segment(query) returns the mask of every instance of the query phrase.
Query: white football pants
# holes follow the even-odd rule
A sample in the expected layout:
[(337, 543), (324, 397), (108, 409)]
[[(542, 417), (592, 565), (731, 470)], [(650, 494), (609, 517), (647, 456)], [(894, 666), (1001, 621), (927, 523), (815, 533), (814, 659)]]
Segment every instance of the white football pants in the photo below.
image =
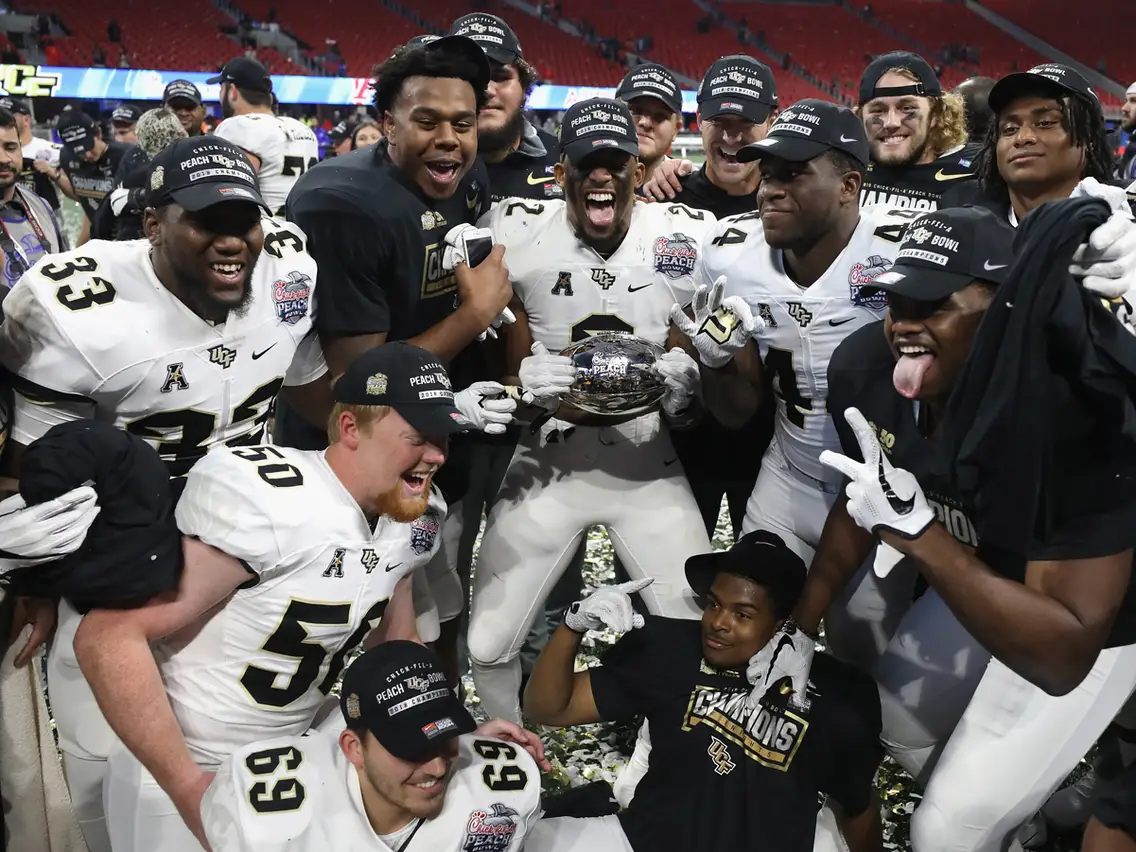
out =
[(604, 525), (615, 550), (631, 578), (652, 577), (656, 580), (640, 594), (650, 612), (671, 617), (699, 618), (699, 609), (685, 580), (684, 567), (687, 557), (712, 550), (701, 517), (668, 435), (658, 416), (652, 414), (612, 427), (577, 427), (566, 441), (539, 447), (539, 435), (525, 433), (518, 445), (486, 527), (475, 572), (468, 641), (475, 685), (487, 714), (520, 722), (519, 690), (522, 677), (518, 654), (532, 623), (591, 525)]
[(112, 751), (107, 762), (107, 772), (104, 784), (104, 802), (111, 845), (114, 852), (202, 852), (202, 847), (187, 826), (168, 795), (127, 748), (119, 742)]
[(103, 803), (103, 783), (108, 755), (118, 740), (103, 716), (91, 690), (80, 670), (74, 651), (73, 642), (82, 617), (67, 601), (60, 601), (58, 608), (58, 626), (47, 657), (47, 681), (49, 698), (58, 736), (58, 745), (63, 754), (64, 770), (75, 813), (83, 831), (90, 852), (110, 852)]
[(908, 609), (876, 669), (881, 697), (884, 745), (892, 756), (926, 787), (921, 804), (912, 817), (911, 834), (914, 852), (1000, 852), (1006, 839), (1045, 803), (1122, 708), (1136, 686), (1136, 645), (1103, 650), (1086, 679), (1069, 695), (1052, 697), (990, 656), (964, 628), (932, 588)]

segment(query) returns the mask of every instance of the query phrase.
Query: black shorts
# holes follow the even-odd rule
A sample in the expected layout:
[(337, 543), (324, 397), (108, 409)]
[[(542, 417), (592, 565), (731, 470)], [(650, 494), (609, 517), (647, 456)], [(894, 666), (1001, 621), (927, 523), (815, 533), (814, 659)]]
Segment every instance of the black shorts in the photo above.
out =
[(1121, 775), (1105, 784), (1099, 793), (1093, 808), (1093, 815), (1107, 827), (1125, 831), (1136, 840), (1136, 763), (1123, 771)]

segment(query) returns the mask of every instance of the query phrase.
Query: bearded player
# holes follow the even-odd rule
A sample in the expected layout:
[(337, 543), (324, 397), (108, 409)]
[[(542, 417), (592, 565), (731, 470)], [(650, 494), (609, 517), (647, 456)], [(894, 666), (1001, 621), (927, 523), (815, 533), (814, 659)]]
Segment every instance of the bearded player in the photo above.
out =
[[(261, 742), (243, 748), (223, 763), (201, 806), (206, 833), (214, 849), (236, 852), (322, 852), (337, 848), (355, 852), (421, 849), (437, 852), (519, 852), (532, 825), (539, 819), (541, 786), (538, 765), (526, 750), (531, 741), (539, 758), (539, 739), (497, 720), (478, 726), (447, 684), (436, 654), (414, 642), (389, 641), (363, 654), (346, 669), (340, 700), (342, 717), (307, 736)], [(521, 734), (522, 749), (502, 740)]]
[(602, 420), (559, 403), (576, 378), (571, 359), (552, 353), (603, 330), (625, 332), (662, 344), (667, 341), (670, 303), (688, 298), (702, 236), (716, 221), (710, 215), (678, 205), (636, 205), (633, 192), (641, 176), (634, 120), (625, 104), (606, 98), (576, 103), (566, 114), (561, 136), (562, 157), (555, 170), (567, 200), (536, 203), (519, 200), (504, 201), (482, 221), (507, 248), (517, 324), (505, 327), (510, 382), (521, 385), (534, 427), (525, 429), (486, 527), (474, 580), (469, 645), (477, 691), (489, 715), (518, 721), (521, 672), (517, 655), (533, 618), (591, 525), (605, 524), (620, 559), (633, 578), (655, 577), (643, 596), (651, 612), (697, 618), (697, 608), (684, 596), (683, 561), (708, 541), (684, 473), (676, 461), (664, 421), (680, 424), (690, 417), (697, 388), (697, 366), (681, 351), (664, 354), (656, 366), (668, 386), (661, 413)]
[(273, 110), (273, 83), (267, 69), (253, 58), (239, 57), (227, 62), (220, 74), (207, 82), (221, 84), (220, 99), (223, 119), (213, 134), (231, 142), (244, 151), (258, 173), (263, 196), (273, 214), (281, 217), (289, 193), (301, 175), (319, 162), (319, 144), (310, 127), (291, 117), (276, 115)]
[[(173, 476), (182, 476), (211, 446), (255, 444), (262, 440), (271, 405), (283, 388), (310, 417), (326, 417), (327, 389), (323, 359), (309, 332), (316, 271), (300, 232), (264, 215), (254, 170), (238, 148), (212, 136), (178, 141), (156, 156), (151, 166), (144, 222), (146, 241), (93, 242), (74, 251), (47, 257), (17, 283), (4, 303), (5, 317), (0, 333), (0, 361), (15, 378), (17, 389), (12, 437), (5, 456), (16, 471), (22, 449), (58, 423), (88, 418), (110, 422), (147, 440), (159, 453)], [(73, 657), (72, 642), (81, 616), (66, 602), (48, 661), (48, 680), (71, 794), (92, 850), (108, 849), (102, 815), (102, 776), (114, 736), (103, 720)], [(40, 613), (37, 623), (50, 630), (55, 606)]]
[(185, 538), (185, 569), (176, 598), (155, 599), (139, 610), (95, 610), (84, 619), (75, 640), (75, 652), (103, 711), (122, 743), (111, 752), (105, 789), (108, 826), (115, 852), (170, 852), (195, 849), (201, 839), (200, 798), (218, 764), (239, 747), (273, 736), (297, 736), (308, 729), (351, 652), (382, 618), (382, 636), (414, 638), (410, 573), (434, 551), (445, 505), (431, 484), (450, 435), (472, 425), (455, 405), (445, 370), (434, 356), (407, 343), (380, 346), (358, 357), (335, 385), (328, 451), (303, 451), (266, 446), (213, 451), (192, 469), (177, 508), (178, 526)]

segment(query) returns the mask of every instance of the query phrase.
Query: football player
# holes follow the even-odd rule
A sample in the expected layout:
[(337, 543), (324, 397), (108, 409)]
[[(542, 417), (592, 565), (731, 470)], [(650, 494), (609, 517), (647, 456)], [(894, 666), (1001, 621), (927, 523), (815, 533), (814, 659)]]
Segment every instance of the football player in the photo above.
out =
[(303, 173), (319, 163), (319, 144), (311, 128), (296, 119), (274, 114), (272, 80), (266, 68), (253, 58), (239, 57), (227, 62), (220, 74), (207, 80), (211, 84), (221, 83), (220, 98), (223, 119), (213, 134), (231, 142), (244, 151), (258, 173), (262, 195), (274, 215), (283, 216), (285, 203), (292, 188)]
[(639, 159), (644, 167), (644, 182), (648, 181), (659, 166), (664, 161), (682, 126), (682, 92), (672, 72), (664, 66), (653, 63), (646, 63), (628, 71), (616, 91), (615, 97), (627, 104), (635, 119), (639, 146)]
[(936, 73), (922, 57), (904, 50), (880, 55), (870, 63), (860, 79), (857, 113), (864, 123), (871, 151), (871, 163), (862, 185), (861, 204), (928, 211), (936, 209), (944, 192), (959, 183), (973, 182), (980, 145), (968, 142), (964, 101), (957, 93), (943, 91)]
[[(21, 450), (60, 422), (90, 418), (111, 422), (147, 440), (156, 448), (173, 476), (182, 476), (213, 444), (259, 444), (275, 397), (286, 385), (306, 412), (323, 414), (329, 404), (323, 361), (309, 332), (316, 270), (298, 230), (263, 216), (254, 170), (238, 147), (213, 137), (195, 137), (169, 146), (152, 161), (144, 221), (147, 240), (118, 243), (97, 241), (70, 252), (46, 257), (17, 283), (5, 301), (0, 337), (0, 360), (17, 382), (12, 436), (4, 455), (16, 473)], [(50, 652), (48, 670), (53, 707), (73, 799), (93, 850), (108, 848), (98, 837), (102, 818), (101, 781), (113, 734), (103, 721), (76, 664), (71, 644), (81, 616), (67, 603), (60, 604), (61, 622)], [(40, 642), (50, 628), (50, 617), (40, 612)]]
[(643, 597), (650, 611), (678, 617), (698, 614), (680, 579), (684, 557), (707, 547), (708, 537), (663, 421), (680, 425), (691, 418), (697, 389), (697, 366), (683, 351), (666, 352), (655, 367), (668, 383), (661, 414), (596, 419), (559, 402), (576, 378), (570, 358), (552, 354), (599, 332), (624, 332), (664, 345), (668, 339), (668, 299), (687, 299), (703, 236), (714, 224), (714, 216), (679, 205), (636, 205), (633, 191), (641, 177), (635, 124), (627, 105), (609, 98), (579, 101), (567, 111), (561, 133), (562, 157), (555, 174), (565, 190), (566, 201), (505, 200), (480, 222), (507, 248), (517, 324), (505, 326), (510, 382), (521, 385), (534, 426), (524, 432), (486, 526), (474, 579), (469, 642), (477, 691), (489, 715), (519, 721), (520, 666), (516, 656), (535, 615), (590, 525), (605, 524), (621, 561), (633, 578), (657, 578)]
[[(991, 212), (977, 208), (942, 209), (913, 223), (894, 267), (875, 282), (888, 292), (890, 311), (883, 326), (858, 330), (839, 347), (830, 364), (830, 397), (843, 454), (827, 451), (821, 461), (849, 478), (845, 494), (829, 515), (799, 615), (810, 628), (824, 603), (823, 587), (838, 588), (879, 540), (907, 558), (878, 581), (910, 587), (916, 569), (931, 586), (907, 611), (876, 671), (883, 708), (883, 741), (896, 760), (927, 787), (910, 826), (916, 852), (963, 849), (987, 852), (1006, 848), (1007, 836), (1035, 812), (1098, 737), (1136, 688), (1136, 587), (1131, 582), (1134, 500), (1119, 428), (1107, 422), (1081, 382), (1100, 388), (1099, 377), (1116, 375), (1133, 345), (1108, 312), (1064, 283), (1058, 261), (1084, 202), (1062, 201), (1031, 214), (1032, 230), (1024, 238)], [(1002, 429), (1009, 409), (1019, 418), (1025, 408), (1031, 421), (1049, 426), (1039, 442), (1048, 462), (1033, 484), (1021, 465), (1022, 451), (1000, 441), (995, 468), (974, 430)], [(1004, 409), (985, 394), (983, 421), (963, 413), (976, 394), (968, 385), (992, 376), (985, 389), (1003, 388)], [(965, 457), (979, 467), (977, 496), (959, 465), (941, 461), (960, 457), (953, 441), (965, 433)], [(1032, 398), (1002, 384), (1007, 369), (1029, 376)], [(1034, 318), (1023, 339), (1006, 320), (1010, 306)], [(1046, 367), (1047, 347), (1063, 354), (1060, 376)], [(1028, 426), (1012, 432), (1022, 449), (1035, 446)], [(988, 491), (985, 472), (997, 470), (1001, 491)], [(1053, 301), (1043, 308), (1032, 293), (1043, 293)], [(1028, 336), (1047, 336), (1039, 352)], [(1023, 540), (1006, 533), (1022, 523)]]
[[(706, 406), (726, 426), (741, 426), (757, 411), (769, 373), (777, 400), (776, 431), (747, 507), (743, 533), (760, 528), (776, 532), (808, 565), (840, 480), (817, 461), (821, 449), (836, 447), (836, 435), (827, 413), (825, 373), (833, 349), (855, 328), (880, 321), (887, 303), (866, 286), (892, 263), (904, 225), (918, 213), (875, 208), (859, 211), (858, 194), (870, 150), (863, 127), (851, 110), (818, 100), (802, 100), (780, 113), (766, 138), (738, 152), (741, 162), (759, 160), (761, 211), (724, 220), (708, 238), (698, 271), (700, 296), (695, 300), (693, 321), (676, 304), (673, 318), (700, 354)], [(744, 323), (718, 330), (712, 317), (724, 299), (744, 316)], [(753, 331), (753, 339), (740, 346), (744, 325)]]
[(342, 717), (308, 735), (255, 743), (238, 750), (222, 764), (202, 803), (202, 819), (211, 847), (219, 852), (324, 852), (333, 848), (357, 852), (425, 849), (434, 852), (519, 852), (532, 825), (539, 819), (541, 786), (538, 765), (526, 749), (500, 739), (500, 723), (491, 721), (479, 727), (448, 686), (438, 658), (428, 649), (414, 642), (390, 641), (362, 654), (345, 671), (340, 701)]
[(643, 186), (643, 195), (661, 201), (673, 200), (695, 208), (712, 210), (720, 217), (745, 213), (757, 209), (756, 194), (760, 178), (758, 170), (752, 162), (741, 163), (736, 156), (742, 147), (764, 138), (778, 107), (776, 85), (772, 72), (766, 65), (747, 55), (739, 54), (719, 58), (707, 70), (698, 88), (698, 114), (706, 162), (698, 171), (689, 160), (669, 159), (659, 163), (654, 176)]
[(111, 752), (105, 789), (108, 826), (115, 852), (182, 852), (202, 838), (199, 803), (217, 765), (237, 748), (273, 735), (294, 736), (307, 730), (342, 669), (346, 656), (382, 619), (382, 637), (415, 637), (409, 574), (434, 551), (446, 506), (432, 486), (433, 474), (444, 460), (448, 435), (472, 425), (456, 407), (445, 370), (433, 355), (407, 343), (380, 346), (360, 356), (334, 386), (336, 404), (329, 421), (330, 446), (326, 452), (271, 447), (219, 448), (194, 465), (177, 508), (178, 526), (185, 538), (185, 569), (176, 598), (155, 599), (138, 610), (95, 610), (85, 617), (74, 640), (75, 652), (109, 724), (122, 741)]

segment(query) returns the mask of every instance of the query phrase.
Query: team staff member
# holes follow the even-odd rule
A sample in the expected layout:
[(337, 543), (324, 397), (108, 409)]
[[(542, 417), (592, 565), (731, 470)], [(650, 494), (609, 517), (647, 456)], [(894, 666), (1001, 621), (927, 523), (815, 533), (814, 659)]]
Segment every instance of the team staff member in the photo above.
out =
[(221, 84), (220, 97), (223, 120), (213, 133), (242, 148), (256, 169), (263, 197), (275, 215), (281, 215), (289, 193), (301, 175), (319, 162), (319, 147), (315, 135), (308, 126), (292, 117), (275, 115), (272, 79), (265, 67), (254, 59), (240, 56), (228, 62), (220, 73), (206, 82)]
[(563, 195), (551, 171), (558, 160), (559, 145), (555, 136), (536, 127), (524, 115), (525, 103), (538, 79), (537, 70), (524, 60), (522, 50), (516, 35), (505, 21), (495, 15), (479, 12), (457, 18), (449, 33), (473, 39), (485, 51), (490, 67), (488, 99), (478, 114), (477, 131), (478, 151), (488, 170), (493, 202), (509, 197), (542, 198), (559, 198)]
[(737, 155), (741, 148), (764, 138), (777, 111), (778, 102), (775, 82), (771, 69), (752, 57), (740, 54), (720, 58), (709, 67), (698, 89), (698, 115), (706, 161), (699, 170), (693, 172), (693, 164), (685, 160), (668, 160), (659, 165), (655, 178), (644, 185), (644, 195), (659, 201), (674, 200), (694, 208), (712, 210), (719, 218), (751, 212), (757, 208), (756, 192), (761, 179), (756, 164), (739, 162)]
[[(667, 155), (682, 125), (682, 94), (677, 80), (671, 71), (664, 66), (647, 62), (631, 70), (626, 74), (616, 91), (615, 97), (627, 104), (635, 120), (640, 152), (640, 161), (645, 170), (644, 182), (650, 181), (660, 164), (667, 160)], [(643, 193), (640, 186), (636, 192)]]
[[(651, 764), (629, 807), (619, 815), (593, 819), (548, 819), (532, 832), (526, 850), (551, 852), (587, 849), (599, 852), (700, 852), (711, 849), (740, 849), (775, 852), (810, 852), (817, 832), (817, 797), (822, 792), (837, 806), (838, 824), (850, 852), (869, 852), (882, 849), (880, 814), (872, 780), (883, 752), (879, 746), (880, 710), (876, 687), (869, 677), (823, 653), (814, 659), (807, 711), (747, 704), (746, 664), (775, 634), (798, 600), (806, 573), (804, 563), (774, 534), (760, 530), (742, 537), (729, 551), (699, 554), (685, 560), (686, 579), (705, 604), (700, 622), (634, 614), (628, 593), (641, 589), (643, 581), (600, 589), (572, 606), (539, 659), (526, 691), (525, 714), (536, 723), (560, 727), (646, 716), (654, 743)], [(624, 634), (599, 665), (576, 673), (575, 662), (583, 636), (588, 630), (608, 630)]]
[(1098, 97), (1085, 79), (1072, 67), (1050, 63), (1004, 77), (992, 89), (988, 100), (995, 115), (979, 158), (978, 182), (951, 190), (943, 197), (944, 206), (981, 205), (1015, 227), (1022, 218), (1045, 202), (1069, 197), (1085, 177), (1109, 183), (1113, 172), (1113, 157), (1107, 138), (1103, 113)]
[(169, 108), (161, 107), (144, 112), (137, 122), (138, 145), (123, 158), (109, 202), (101, 207), (97, 224), (98, 232), (108, 234), (99, 238), (121, 241), (143, 238), (142, 216), (146, 205), (147, 176), (150, 162), (163, 148), (188, 136), (177, 117)]
[(187, 80), (177, 79), (167, 84), (163, 94), (163, 105), (172, 110), (179, 119), (187, 133), (191, 137), (203, 135), (205, 131), (204, 126), (206, 111), (200, 91), (195, 84)]
[(23, 185), (34, 192), (49, 203), (58, 219), (60, 207), (59, 192), (73, 198), (70, 183), (59, 167), (59, 162), (61, 146), (49, 140), (35, 136), (32, 131), (33, 121), (31, 106), (27, 100), (8, 95), (0, 98), (0, 107), (10, 110), (16, 118), (24, 159), (21, 180)]
[[(477, 159), (477, 119), (489, 81), (489, 65), (481, 48), (467, 38), (454, 36), (400, 50), (378, 68), (374, 103), (385, 124), (386, 138), (375, 146), (338, 156), (303, 175), (291, 193), (286, 210), (288, 218), (303, 228), (327, 289), (321, 292), (317, 326), (331, 375), (339, 375), (355, 355), (388, 340), (408, 340), (430, 351), (447, 364), (456, 387), (465, 387), (473, 380), (459, 355), (489, 327), (511, 298), (512, 291), (503, 263), (503, 248), (497, 248), (475, 269), (462, 264), (453, 273), (442, 270), (446, 233), (456, 225), (474, 222), (489, 206), (488, 177)], [(291, 422), (282, 426), (281, 439), (290, 445), (319, 446), (321, 435), (293, 431)], [(447, 475), (462, 465), (447, 465)]]
[(91, 117), (76, 109), (68, 109), (59, 119), (58, 130), (64, 143), (60, 160), (61, 166), (85, 215), (77, 245), (82, 245), (90, 239), (92, 227), (100, 206), (113, 189), (115, 176), (123, 159), (132, 146), (116, 141), (107, 142), (102, 137), (102, 131)]
[[(885, 579), (910, 590), (916, 568), (931, 587), (906, 613), (876, 671), (883, 705), (884, 744), (910, 774), (928, 785), (910, 826), (915, 852), (961, 849), (994, 852), (1041, 805), (1111, 721), (1136, 685), (1136, 595), (1130, 588), (1135, 502), (1120, 435), (1082, 402), (1072, 383), (1096, 372), (1088, 358), (1107, 345), (1124, 354), (1134, 344), (1109, 313), (1069, 282), (1059, 256), (1071, 253), (1069, 221), (1086, 202), (1069, 201), (1030, 217), (1034, 229), (1015, 264), (1013, 229), (982, 208), (941, 209), (912, 223), (892, 269), (874, 282), (889, 293), (886, 323), (857, 330), (838, 348), (829, 367), (830, 403), (844, 455), (826, 451), (821, 460), (849, 478), (844, 496), (833, 505), (797, 616), (803, 628), (815, 628), (819, 614), (879, 540), (908, 558)], [(1040, 523), (1031, 507), (1020, 521), (1028, 540), (1017, 546), (1007, 534), (1006, 511), (1030, 504), (1028, 474), (1022, 473), (1016, 449), (1002, 443), (998, 459), (1021, 498), (979, 490), (988, 501), (980, 505), (959, 488), (941, 453), (954, 460), (952, 416), (966, 419), (969, 429), (994, 428), (1005, 413), (986, 396), (986, 418), (975, 419), (954, 408), (969, 405), (966, 382), (1006, 376), (1005, 367), (1030, 369), (1020, 359), (1039, 358), (1042, 375), (1026, 380), (1044, 401), (1023, 416), (1053, 424), (1039, 501), (1048, 517)], [(1051, 373), (1028, 335), (1054, 334), (1055, 345), (1065, 345), (1068, 316), (1086, 324), (1087, 343), (1070, 356), (1069, 379)], [(1009, 302), (1034, 318), (1023, 338), (1004, 325)], [(998, 398), (1015, 411), (1033, 404), (1009, 389)], [(1036, 298), (1053, 299), (1054, 313), (1042, 316)], [(1022, 448), (1032, 446), (1028, 429), (1013, 431)]]
[[(377, 850), (425, 849), (435, 852), (520, 852), (528, 832), (540, 817), (540, 769), (527, 749), (543, 754), (538, 737), (494, 719), (479, 726), (452, 691), (445, 688), (446, 677), (435, 654), (418, 644), (394, 639), (362, 654), (344, 672), (338, 718), (312, 735), (259, 742), (239, 750), (222, 764), (201, 805), (204, 827), (213, 849), (233, 852), (326, 852), (330, 849)], [(260, 762), (291, 753), (292, 760), (274, 763), (274, 784), (292, 784), (306, 793), (273, 808), (247, 794), (265, 775)], [(521, 734), (521, 749), (503, 740)]]
[(959, 182), (972, 182), (980, 146), (968, 143), (964, 102), (958, 94), (943, 91), (937, 75), (922, 57), (904, 50), (880, 55), (868, 65), (860, 80), (857, 113), (863, 121), (871, 151), (871, 162), (865, 177), (861, 198), (861, 205), (880, 205), (924, 211), (936, 209), (943, 193)]
[(4, 256), (2, 283), (6, 291), (45, 255), (62, 251), (63, 239), (56, 218), (47, 202), (20, 184), (23, 155), (15, 117), (7, 109), (0, 108), (0, 249)]

